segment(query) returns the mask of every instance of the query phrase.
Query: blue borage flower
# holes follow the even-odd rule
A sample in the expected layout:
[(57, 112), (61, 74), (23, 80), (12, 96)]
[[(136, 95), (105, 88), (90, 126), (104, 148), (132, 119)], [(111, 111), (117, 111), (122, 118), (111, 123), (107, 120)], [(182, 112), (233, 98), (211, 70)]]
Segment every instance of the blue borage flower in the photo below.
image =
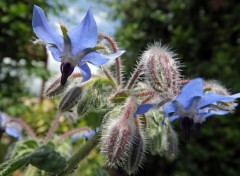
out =
[(10, 117), (6, 114), (2, 112), (0, 112), (0, 133), (2, 132), (6, 132), (8, 135), (13, 137), (17, 139), (17, 140), (21, 140), (22, 138), (21, 129), (22, 129), (20, 125), (16, 122), (12, 122)]
[[(184, 86), (179, 94), (176, 98), (171, 101), (166, 103), (163, 105), (164, 119), (167, 117), (170, 122), (175, 121), (173, 120), (179, 119), (180, 126), (183, 130), (185, 138), (189, 138), (190, 129), (194, 124), (198, 124), (203, 122), (209, 117), (213, 115), (224, 115), (232, 112), (237, 105), (234, 101), (235, 99), (240, 98), (240, 93), (232, 95), (221, 95), (216, 93), (210, 92), (204, 93), (203, 82), (202, 78), (196, 78)], [(147, 112), (151, 108), (157, 107), (157, 104), (141, 104), (137, 109), (135, 113), (135, 117), (138, 114), (143, 114)], [(227, 109), (222, 109), (216, 104), (220, 102), (225, 103), (230, 103), (231, 107)], [(164, 120), (163, 123), (164, 125)]]
[(79, 132), (75, 134), (71, 137), (71, 140), (72, 142), (77, 140), (81, 138), (85, 138), (86, 140), (90, 140), (99, 130), (99, 128), (96, 128), (96, 129), (88, 131)]
[(96, 23), (90, 7), (81, 23), (74, 28), (68, 31), (62, 24), (61, 28), (63, 35), (62, 36), (53, 30), (48, 23), (43, 10), (34, 4), (32, 23), (33, 30), (39, 39), (41, 39), (47, 46), (47, 48), (51, 53), (54, 59), (59, 62), (62, 62), (61, 67), (62, 76), (61, 79), (61, 84), (63, 85), (66, 83), (67, 79), (72, 73), (76, 65), (79, 67), (83, 77), (82, 82), (89, 80), (91, 76), (91, 71), (87, 63), (90, 63), (96, 66), (100, 66), (106, 63), (110, 59), (114, 59), (122, 55), (126, 51), (120, 51), (110, 55), (103, 55), (96, 51), (98, 49), (97, 44), (98, 35)]
[(177, 119), (179, 119), (180, 126), (183, 130), (185, 138), (187, 139), (189, 138), (190, 128), (195, 124), (202, 123), (208, 117), (215, 115), (224, 115), (230, 112), (235, 108), (237, 104), (233, 103), (233, 107), (227, 111), (227, 109), (223, 110), (214, 105), (219, 102), (232, 102), (236, 99), (240, 97), (240, 93), (232, 95), (221, 95), (216, 93), (210, 92), (204, 93), (203, 82), (202, 78), (196, 78), (184, 86), (179, 94), (175, 99), (170, 102), (166, 103), (163, 107), (164, 117), (168, 117), (169, 121), (171, 122)]

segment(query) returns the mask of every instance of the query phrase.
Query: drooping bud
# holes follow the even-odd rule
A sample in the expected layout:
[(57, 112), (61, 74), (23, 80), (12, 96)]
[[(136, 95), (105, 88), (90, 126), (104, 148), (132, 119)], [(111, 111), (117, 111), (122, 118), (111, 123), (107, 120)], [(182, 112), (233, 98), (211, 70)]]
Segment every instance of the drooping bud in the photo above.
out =
[(170, 159), (174, 159), (176, 157), (178, 148), (178, 138), (176, 133), (171, 126), (171, 124), (169, 123), (165, 123), (162, 127), (162, 142), (160, 152), (161, 150), (162, 155), (163, 155)]
[(136, 132), (136, 125), (133, 117), (136, 110), (136, 103), (133, 97), (130, 97), (125, 108), (125, 110), (123, 114), (118, 118), (113, 118), (114, 115), (117, 115), (113, 109), (113, 113), (110, 113), (108, 119), (106, 119), (106, 123), (103, 127), (102, 134), (103, 132), (102, 137), (100, 141), (101, 151), (103, 154), (107, 156), (107, 161), (109, 166), (114, 166), (121, 165), (121, 162), (126, 159), (126, 158), (131, 150), (135, 136)]
[(212, 92), (222, 95), (230, 95), (230, 94), (226, 88), (218, 82), (215, 80), (209, 80), (205, 81), (205, 79), (203, 83), (204, 93), (211, 92)]
[(147, 118), (147, 124), (148, 128), (147, 129), (147, 133), (149, 145), (149, 149), (152, 155), (157, 155), (161, 154), (160, 151), (161, 146), (162, 142), (162, 126), (163, 114), (162, 114), (158, 112), (152, 112), (152, 114), (149, 114)]
[(109, 106), (111, 106), (110, 104), (106, 104), (106, 103), (109, 93), (112, 89), (112, 88), (109, 84), (109, 82), (102, 79), (98, 79), (90, 86), (85, 88), (85, 92), (84, 95), (78, 103), (77, 111), (79, 116), (93, 112), (97, 112), (97, 113), (100, 117), (104, 117), (105, 114), (110, 110)]
[(61, 81), (61, 85), (64, 86), (67, 81), (68, 77), (73, 73), (75, 67), (69, 63), (64, 63), (64, 61), (61, 65), (61, 74), (62, 72)]
[(67, 87), (68, 86), (68, 82), (66, 82), (64, 86), (60, 84), (61, 79), (58, 79), (56, 80), (49, 86), (45, 92), (45, 95), (49, 97), (53, 97), (58, 95), (64, 92), (64, 91)]
[(123, 161), (125, 166), (126, 167), (124, 167), (129, 175), (130, 175), (137, 172), (138, 168), (141, 166), (144, 159), (146, 148), (146, 141), (144, 129), (142, 129), (141, 125), (142, 125), (139, 119), (140, 118), (135, 118), (135, 122), (137, 129), (136, 127), (136, 131), (133, 143), (132, 144), (131, 150), (129, 151), (128, 156), (125, 163), (125, 161)]
[(147, 77), (147, 81), (148, 81), (150, 86), (157, 92), (158, 92), (161, 98), (171, 98), (175, 96), (179, 91), (181, 77), (179, 67), (181, 66), (175, 57), (177, 55), (170, 51), (165, 47), (160, 44), (162, 43), (154, 43), (154, 44), (148, 47), (148, 48), (143, 54), (141, 58), (141, 62), (143, 63), (144, 67), (144, 73)]
[[(230, 95), (229, 91), (222, 85), (218, 82), (214, 80), (207, 80), (209, 81), (204, 81), (204, 93), (212, 92), (215, 93), (222, 95), (226, 95), (226, 96)], [(215, 107), (213, 107), (213, 108), (225, 111), (233, 111), (234, 109), (237, 104), (232, 101), (228, 102), (224, 102), (218, 101), (220, 102), (217, 102)]]
[(62, 112), (68, 111), (72, 109), (78, 102), (78, 101), (80, 98), (82, 94), (82, 88), (77, 86), (72, 88), (64, 95), (64, 96), (61, 101), (59, 105), (59, 111)]

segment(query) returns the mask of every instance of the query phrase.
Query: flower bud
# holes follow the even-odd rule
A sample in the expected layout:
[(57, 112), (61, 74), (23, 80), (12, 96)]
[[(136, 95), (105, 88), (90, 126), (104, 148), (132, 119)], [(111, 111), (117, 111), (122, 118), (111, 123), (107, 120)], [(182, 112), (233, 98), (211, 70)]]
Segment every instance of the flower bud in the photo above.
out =
[(162, 128), (163, 114), (158, 112), (153, 112), (150, 114), (149, 112), (147, 119), (147, 133), (149, 145), (149, 151), (150, 151), (152, 155), (158, 155), (160, 154), (160, 150), (162, 142)]
[(45, 95), (49, 97), (53, 97), (58, 95), (64, 92), (64, 91), (68, 85), (68, 81), (63, 87), (60, 83), (60, 79), (58, 79), (54, 81), (45, 92)]
[(141, 166), (145, 155), (146, 147), (146, 141), (145, 134), (141, 126), (142, 125), (138, 118), (135, 118), (135, 123), (137, 128), (136, 129), (135, 135), (132, 145), (131, 149), (128, 154), (128, 156), (125, 163), (125, 161), (123, 161), (126, 167), (124, 167), (129, 175), (130, 175), (137, 172), (138, 168)]
[(181, 78), (179, 67), (179, 63), (176, 59), (175, 57), (176, 55), (165, 47), (160, 45), (162, 44), (160, 43), (154, 43), (154, 44), (148, 47), (148, 48), (143, 54), (141, 58), (141, 62), (143, 63), (144, 69), (144, 73), (146, 76), (150, 86), (157, 92), (160, 93), (160, 97), (163, 98), (171, 98), (175, 96), (179, 91), (179, 87)]
[(61, 101), (59, 105), (59, 111), (63, 112), (71, 110), (77, 103), (80, 98), (82, 94), (82, 88), (77, 86), (72, 88), (64, 95), (64, 96)]
[(131, 97), (130, 97), (125, 108), (123, 115), (116, 119), (112, 118), (112, 116), (112, 115), (116, 115), (113, 110), (113, 113), (109, 115), (110, 118), (106, 119), (106, 123), (103, 127), (102, 133), (103, 133), (101, 140), (100, 139), (101, 152), (107, 156), (107, 161), (109, 166), (114, 166), (121, 165), (121, 161), (125, 160), (129, 153), (132, 147), (136, 131), (136, 125), (134, 121), (133, 115), (136, 110), (136, 105), (135, 100)]
[[(222, 85), (216, 81), (214, 80), (207, 80), (209, 81), (204, 81), (204, 93), (212, 92), (218, 94), (222, 95), (226, 95), (226, 96), (230, 95), (229, 91)], [(215, 107), (213, 107), (213, 108), (226, 111), (230, 111), (234, 110), (234, 109), (236, 105), (237, 104), (233, 102), (235, 101), (226, 102), (222, 102), (220, 101), (218, 102), (217, 102)]]
[(162, 127), (162, 141), (161, 148), (160, 150), (163, 155), (170, 159), (174, 159), (176, 157), (178, 148), (178, 138), (176, 133), (168, 122), (168, 124), (165, 123)]
[(222, 95), (230, 95), (230, 94), (227, 89), (215, 80), (209, 80), (205, 81), (205, 79), (203, 85), (204, 89), (204, 93), (211, 92), (212, 92)]

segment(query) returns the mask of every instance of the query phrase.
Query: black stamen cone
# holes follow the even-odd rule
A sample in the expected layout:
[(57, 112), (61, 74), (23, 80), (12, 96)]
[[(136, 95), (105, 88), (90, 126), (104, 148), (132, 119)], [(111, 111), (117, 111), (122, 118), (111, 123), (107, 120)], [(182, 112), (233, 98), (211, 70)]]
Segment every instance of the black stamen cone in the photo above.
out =
[(68, 77), (66, 74), (62, 74), (61, 79), (61, 85), (64, 86), (66, 84)]
[(61, 80), (61, 84), (63, 87), (66, 83), (68, 78), (72, 73), (74, 69), (74, 65), (73, 67), (70, 63), (62, 63), (61, 66), (61, 74), (62, 72)]
[(185, 140), (189, 140), (190, 138), (190, 130), (194, 123), (193, 119), (192, 118), (184, 117), (179, 119), (179, 124), (183, 131), (184, 136)]

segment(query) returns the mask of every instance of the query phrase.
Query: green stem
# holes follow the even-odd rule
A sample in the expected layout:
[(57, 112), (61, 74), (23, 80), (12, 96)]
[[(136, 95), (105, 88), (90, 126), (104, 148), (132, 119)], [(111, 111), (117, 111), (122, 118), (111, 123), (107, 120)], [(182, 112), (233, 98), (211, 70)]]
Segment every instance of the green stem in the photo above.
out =
[(92, 139), (91, 139), (87, 142), (78, 150), (76, 154), (72, 156), (73, 157), (68, 160), (67, 168), (66, 168), (63, 173), (59, 174), (59, 176), (66, 176), (72, 173), (77, 166), (91, 151), (98, 143), (100, 136), (100, 132), (97, 132)]
[(117, 84), (115, 80), (109, 71), (109, 69), (108, 71), (105, 67), (101, 67), (104, 73), (111, 83), (113, 87), (113, 88), (117, 88)]

